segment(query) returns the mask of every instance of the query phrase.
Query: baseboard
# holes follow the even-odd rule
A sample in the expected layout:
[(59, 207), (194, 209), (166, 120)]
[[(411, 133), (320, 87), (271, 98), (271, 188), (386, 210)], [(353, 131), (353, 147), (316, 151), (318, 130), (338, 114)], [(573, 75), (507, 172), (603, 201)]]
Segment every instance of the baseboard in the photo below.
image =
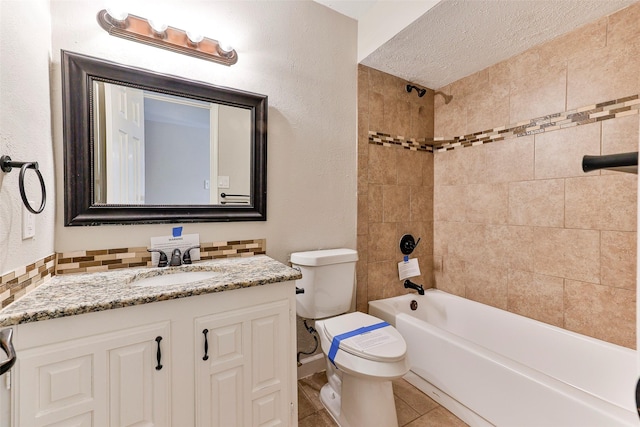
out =
[(300, 379), (314, 374), (320, 372), (324, 371), (326, 367), (325, 357), (323, 353), (320, 353), (301, 360), (300, 364), (297, 368), (297, 378)]

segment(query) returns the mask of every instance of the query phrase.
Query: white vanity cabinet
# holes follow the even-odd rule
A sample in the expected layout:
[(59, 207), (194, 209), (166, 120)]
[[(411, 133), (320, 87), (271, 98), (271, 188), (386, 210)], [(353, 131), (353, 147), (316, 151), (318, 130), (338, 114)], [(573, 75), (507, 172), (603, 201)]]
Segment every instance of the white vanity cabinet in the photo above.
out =
[(297, 426), (295, 343), (295, 283), (289, 281), (103, 311), (12, 326), (18, 360), (12, 371), (13, 427), (68, 426), (168, 426), (180, 427), (237, 426)]
[[(171, 398), (170, 379), (170, 321), (164, 321), (105, 332), (99, 323), (110, 320), (89, 314), (65, 319), (57, 319), (19, 326), (16, 341), (19, 358), (14, 372), (15, 426), (131, 426), (135, 425), (160, 426), (169, 424)], [(28, 347), (22, 348), (23, 340), (29, 341)], [(73, 323), (83, 323), (81, 329)], [(67, 338), (63, 338), (61, 332), (66, 332)], [(50, 342), (59, 336), (60, 341)], [(74, 333), (74, 329), (80, 329), (79, 334)]]
[(290, 308), (287, 300), (282, 300), (260, 306), (200, 317), (195, 320), (196, 353), (196, 425), (200, 427), (244, 426), (287, 426), (292, 408), (288, 391), (289, 386), (287, 369), (290, 365), (289, 348), (290, 338), (287, 334)]

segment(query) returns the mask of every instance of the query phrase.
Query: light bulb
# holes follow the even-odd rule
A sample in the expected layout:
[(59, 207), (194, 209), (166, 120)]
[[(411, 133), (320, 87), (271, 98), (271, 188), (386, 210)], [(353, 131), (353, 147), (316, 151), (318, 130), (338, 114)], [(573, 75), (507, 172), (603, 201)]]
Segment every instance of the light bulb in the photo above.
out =
[(160, 34), (164, 33), (168, 26), (166, 23), (160, 20), (149, 19), (148, 21), (153, 31)]
[(113, 19), (119, 22), (125, 21), (128, 17), (128, 13), (125, 11), (114, 8), (107, 8), (106, 10), (109, 16)]
[(204, 36), (200, 33), (196, 31), (186, 31), (187, 36), (190, 42), (194, 44), (198, 44), (200, 42), (204, 39)]
[(219, 49), (225, 54), (230, 54), (233, 50), (233, 46), (226, 41), (219, 41), (218, 44)]

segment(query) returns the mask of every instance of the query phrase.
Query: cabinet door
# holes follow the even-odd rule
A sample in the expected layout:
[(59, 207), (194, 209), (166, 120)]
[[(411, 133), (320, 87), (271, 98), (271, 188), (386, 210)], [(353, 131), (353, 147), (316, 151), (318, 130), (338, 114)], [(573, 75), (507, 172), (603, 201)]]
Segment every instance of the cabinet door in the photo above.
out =
[(196, 426), (203, 427), (280, 426), (288, 423), (290, 405), (288, 367), (292, 362), (289, 352), (289, 300), (284, 300), (258, 306), (198, 318), (195, 322), (196, 344)]
[(118, 347), (110, 346), (108, 353), (109, 421), (109, 427), (142, 426), (168, 426), (170, 418), (170, 389), (169, 385), (170, 371), (170, 330), (169, 322), (141, 331), (126, 331), (114, 343)]
[[(170, 327), (168, 321), (157, 324), (139, 327), (37, 347), (21, 350), (17, 370), (18, 382), (16, 387), (18, 412), (15, 425), (26, 427), (57, 426), (142, 426), (167, 425), (170, 401), (169, 396), (169, 360), (162, 360), (162, 370), (156, 370), (156, 336), (164, 337), (160, 345), (166, 344), (168, 349)], [(41, 322), (42, 328), (32, 329), (32, 333), (45, 333), (51, 322)]]

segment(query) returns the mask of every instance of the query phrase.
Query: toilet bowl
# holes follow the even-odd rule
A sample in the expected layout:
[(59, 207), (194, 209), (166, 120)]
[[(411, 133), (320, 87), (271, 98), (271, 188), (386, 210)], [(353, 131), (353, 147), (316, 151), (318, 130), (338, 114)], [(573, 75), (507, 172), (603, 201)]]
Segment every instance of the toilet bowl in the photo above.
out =
[(340, 427), (398, 427), (392, 384), (392, 380), (403, 376), (410, 370), (406, 354), (407, 349), (404, 339), (394, 327), (373, 316), (360, 312), (345, 313), (350, 309), (355, 288), (355, 264), (357, 260), (357, 252), (350, 249), (328, 249), (314, 251), (291, 253), (291, 265), (302, 272), (302, 278), (295, 283), (302, 293), (296, 294), (297, 315), (301, 317), (316, 320), (315, 328), (320, 338), (321, 347), (326, 359), (328, 383), (321, 389), (320, 400)]
[(373, 316), (358, 311), (315, 322), (320, 337), (322, 350), (327, 359), (327, 382), (321, 390), (320, 397), (321, 401), (335, 421), (342, 427), (377, 426), (394, 427), (398, 425), (392, 386), (392, 380), (402, 377), (409, 371), (409, 365), (406, 356), (406, 344), (403, 338), (394, 327)]

